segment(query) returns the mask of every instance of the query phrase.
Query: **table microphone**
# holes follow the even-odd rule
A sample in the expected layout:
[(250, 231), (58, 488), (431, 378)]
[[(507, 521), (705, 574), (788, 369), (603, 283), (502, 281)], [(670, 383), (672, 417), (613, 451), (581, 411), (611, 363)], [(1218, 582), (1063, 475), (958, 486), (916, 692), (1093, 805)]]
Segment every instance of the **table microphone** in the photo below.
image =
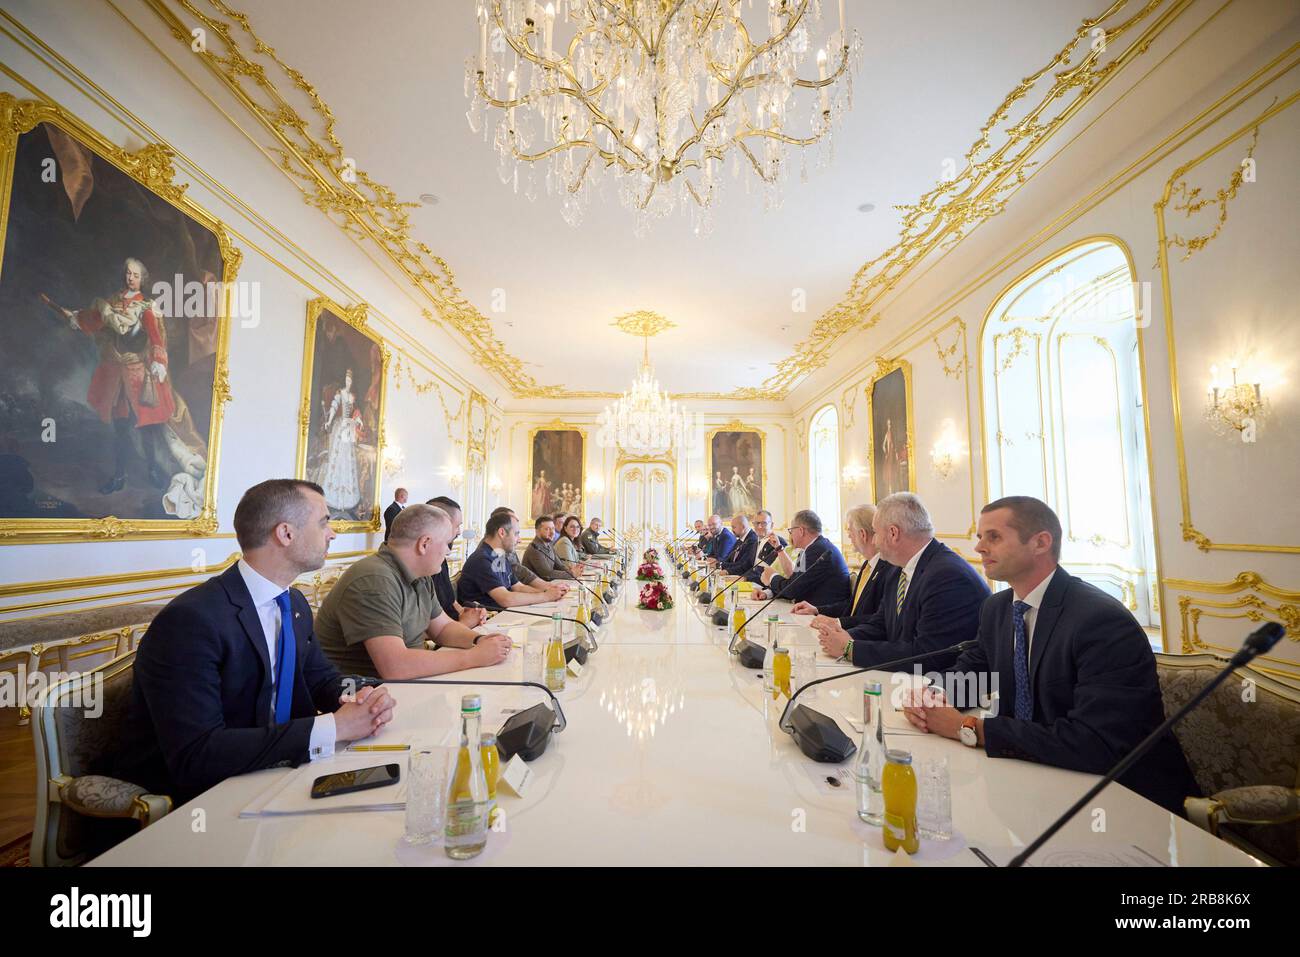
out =
[[(745, 667), (756, 669), (761, 667), (765, 651), (761, 646), (746, 639), (736, 644), (735, 639), (740, 629), (736, 629), (729, 639), (728, 652), (741, 656), (741, 662)], [(765, 610), (776, 600), (797, 580), (817, 565), (831, 553), (829, 547), (801, 572), (795, 574), (785, 582), (779, 592), (775, 592), (769, 600), (753, 614), (751, 621), (757, 621)]]
[(1241, 648), (1221, 671), (1197, 694), (1153, 731), (1066, 811), (1046, 830), (1008, 863), (1007, 867), (1020, 867), (1036, 851), (1103, 790), (1109, 784), (1128, 770), (1156, 744), (1176, 724), (1192, 711), (1238, 668), (1270, 650), (1285, 634), (1284, 626), (1275, 622), (1267, 622), (1246, 638)]
[[(712, 619), (713, 624), (725, 627), (728, 623), (727, 612), (723, 609), (716, 609), (712, 615)], [(720, 592), (720, 596), (724, 596), (740, 582), (744, 580), (744, 576), (740, 575)]]
[[(582, 622), (575, 617), (561, 616), (561, 620), (573, 622), (583, 626), (592, 645), (591, 652), (598, 651), (598, 645), (595, 638), (595, 632), (588, 623)], [(543, 618), (554, 621), (553, 615), (536, 612), (528, 612), (514, 607), (501, 609), (497, 611), (512, 613), (526, 616)], [(572, 656), (566, 648), (566, 660), (578, 656), (580, 664), (585, 664), (586, 657), (585, 650), (579, 645)]]
[[(574, 582), (582, 589), (593, 596), (604, 605), (608, 604), (606, 599), (598, 594), (596, 590), (592, 589), (575, 576)], [(594, 609), (591, 612), (592, 621), (598, 626), (604, 621), (604, 614)]]
[(793, 736), (805, 755), (818, 762), (837, 762), (847, 759), (857, 748), (842, 731), (834, 719), (803, 705), (794, 708), (795, 701), (804, 691), (815, 685), (873, 671), (889, 671), (933, 657), (950, 654), (959, 654), (978, 645), (978, 640), (970, 639), (949, 647), (839, 673), (806, 683), (789, 699), (778, 723), (780, 729)]
[(390, 685), (426, 685), (531, 687), (540, 689), (549, 697), (552, 709), (542, 703), (515, 713), (506, 720), (497, 735), (498, 750), (502, 758), (507, 761), (516, 753), (527, 762), (533, 760), (545, 751), (552, 734), (560, 734), (568, 725), (559, 701), (551, 690), (543, 684), (531, 681), (453, 680), (426, 678), (388, 680), (362, 676), (351, 675), (343, 677), (345, 682), (353, 682), (356, 688)]

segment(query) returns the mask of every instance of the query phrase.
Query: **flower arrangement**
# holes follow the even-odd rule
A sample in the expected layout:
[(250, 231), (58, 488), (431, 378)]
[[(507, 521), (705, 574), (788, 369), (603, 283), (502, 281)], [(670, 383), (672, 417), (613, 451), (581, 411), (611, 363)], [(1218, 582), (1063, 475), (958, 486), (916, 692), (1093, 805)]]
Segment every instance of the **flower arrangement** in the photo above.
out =
[(642, 554), (642, 561), (645, 563), (656, 563), (659, 561), (660, 557), (658, 550), (654, 548), (649, 548)]
[(646, 560), (638, 568), (636, 578), (642, 581), (660, 581), (664, 578), (661, 566), (651, 561)]
[(661, 582), (651, 582), (642, 587), (639, 596), (638, 607), (649, 610), (666, 610), (673, 607), (673, 602), (666, 586)]

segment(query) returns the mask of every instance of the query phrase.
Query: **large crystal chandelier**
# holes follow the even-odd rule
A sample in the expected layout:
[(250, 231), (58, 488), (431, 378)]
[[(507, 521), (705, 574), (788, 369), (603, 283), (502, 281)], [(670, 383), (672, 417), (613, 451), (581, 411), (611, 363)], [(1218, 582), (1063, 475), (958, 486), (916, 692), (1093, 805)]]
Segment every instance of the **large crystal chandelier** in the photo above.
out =
[[(823, 0), (554, 0), (477, 0), (479, 51), (467, 61), (466, 84), (470, 128), (492, 139), (501, 180), (535, 199), (540, 181), (548, 193), (560, 193), (564, 219), (575, 227), (607, 171), (615, 181), (621, 202), (635, 213), (637, 233), (678, 206), (690, 212), (697, 233), (711, 229), (709, 213), (721, 189), (726, 165), (750, 187), (752, 175), (761, 186), (767, 208), (780, 205), (790, 148), (819, 144), (820, 164), (829, 163), (831, 132), (852, 105), (852, 69), (860, 59), (861, 39), (845, 32), (845, 0), (839, 0), (839, 24), (819, 46)], [(485, 122), (489, 108), (501, 111), (497, 123)]]
[(620, 317), (611, 324), (624, 331), (643, 338), (643, 357), (631, 388), (603, 410), (598, 419), (597, 443), (603, 447), (616, 447), (631, 455), (659, 455), (673, 450), (694, 451), (699, 444), (702, 429), (697, 416), (693, 416), (661, 390), (649, 359), (648, 338), (676, 324), (653, 312), (641, 311)]

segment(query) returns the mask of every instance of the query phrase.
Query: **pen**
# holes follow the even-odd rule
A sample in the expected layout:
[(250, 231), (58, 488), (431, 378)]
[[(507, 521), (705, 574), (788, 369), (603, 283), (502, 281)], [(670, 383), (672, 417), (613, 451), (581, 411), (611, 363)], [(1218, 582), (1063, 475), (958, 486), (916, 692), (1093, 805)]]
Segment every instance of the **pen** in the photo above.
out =
[(402, 751), (411, 749), (409, 744), (396, 744), (394, 745), (352, 745), (347, 748), (348, 751), (368, 752), (391, 751)]

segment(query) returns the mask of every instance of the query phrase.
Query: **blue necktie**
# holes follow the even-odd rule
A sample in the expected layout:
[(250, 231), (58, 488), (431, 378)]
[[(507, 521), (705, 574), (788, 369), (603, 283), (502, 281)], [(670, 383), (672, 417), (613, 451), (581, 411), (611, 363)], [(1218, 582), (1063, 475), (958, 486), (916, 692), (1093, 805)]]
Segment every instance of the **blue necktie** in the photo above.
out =
[(280, 610), (280, 632), (277, 648), (275, 700), (275, 724), (286, 724), (290, 719), (293, 694), (294, 674), (296, 655), (296, 641), (293, 626), (293, 617), (289, 593), (287, 589), (275, 598)]
[(1027, 632), (1024, 615), (1032, 607), (1023, 601), (1013, 601), (1014, 666), (1015, 690), (1014, 717), (1018, 720), (1028, 721), (1032, 719), (1033, 708), (1030, 684)]

